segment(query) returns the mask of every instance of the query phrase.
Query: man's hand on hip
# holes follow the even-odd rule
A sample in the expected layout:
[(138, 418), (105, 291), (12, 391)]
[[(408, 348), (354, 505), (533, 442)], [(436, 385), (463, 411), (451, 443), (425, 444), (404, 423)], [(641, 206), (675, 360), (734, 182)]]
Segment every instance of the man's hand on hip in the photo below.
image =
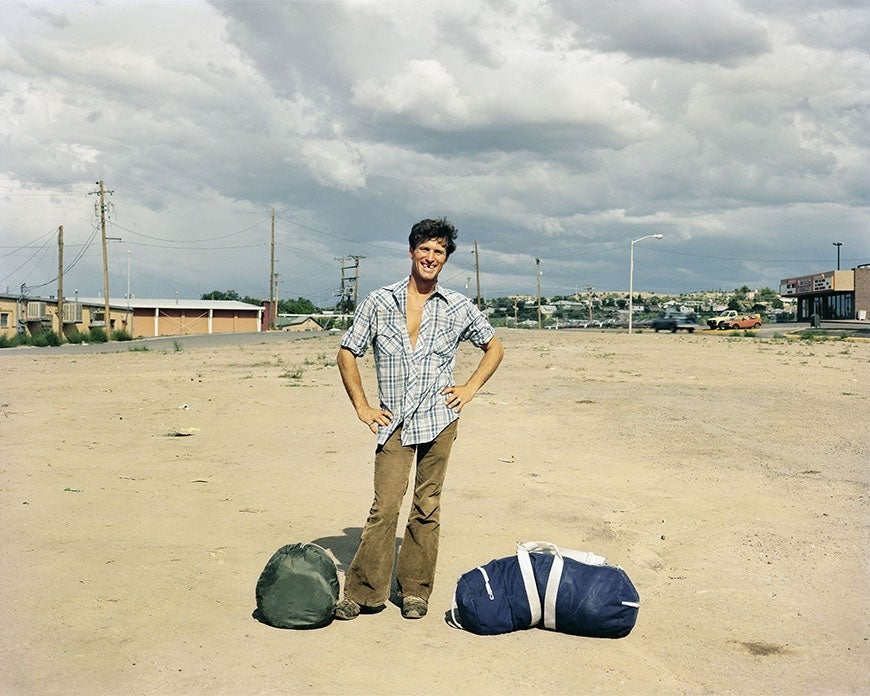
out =
[(392, 414), (385, 409), (369, 407), (368, 405), (359, 409), (357, 412), (359, 419), (368, 426), (373, 433), (377, 433), (379, 427), (385, 427), (389, 425), (392, 419)]
[(466, 385), (456, 385), (447, 387), (441, 391), (445, 395), (446, 405), (457, 413), (459, 413), (463, 407), (472, 401), (477, 391), (473, 386)]

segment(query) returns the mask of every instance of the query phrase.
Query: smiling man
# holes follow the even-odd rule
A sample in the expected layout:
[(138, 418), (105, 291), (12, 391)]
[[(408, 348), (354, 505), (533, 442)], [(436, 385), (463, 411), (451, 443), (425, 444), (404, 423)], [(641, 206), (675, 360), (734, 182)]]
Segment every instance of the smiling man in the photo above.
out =
[[(346, 573), (344, 597), (336, 606), (335, 617), (346, 620), (382, 609), (388, 597), (395, 556), (395, 537), (401, 505), (407, 490), (412, 466), (416, 460), (412, 506), (399, 553), (397, 578), (403, 616), (412, 620), (426, 615), (434, 578), (440, 528), (440, 496), (460, 413), (497, 369), (503, 356), (503, 348), (486, 318), (463, 294), (438, 286), (438, 276), (456, 246), (457, 229), (444, 218), (436, 220), (426, 219), (414, 225), (409, 236), (410, 276), (394, 284), (378, 289), (365, 298), (355, 312), (353, 323), (342, 339), (337, 359), (343, 384), (359, 419), (378, 437), (374, 465), (374, 498), (358, 549)], [(455, 384), (453, 373), (459, 341), (469, 341), (484, 352), (477, 367), (465, 384)], [(379, 405), (371, 406), (363, 388), (357, 360), (372, 345), (377, 375)]]

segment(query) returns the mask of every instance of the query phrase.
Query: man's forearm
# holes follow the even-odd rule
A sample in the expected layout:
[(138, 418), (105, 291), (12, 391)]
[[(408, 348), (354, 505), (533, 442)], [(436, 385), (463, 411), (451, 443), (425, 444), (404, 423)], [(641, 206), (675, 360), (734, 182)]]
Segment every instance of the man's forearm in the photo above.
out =
[(468, 385), (473, 387), (477, 392), (489, 379), (493, 375), (500, 364), (504, 354), (504, 349), (498, 337), (494, 337), (483, 349), (484, 353), (476, 369), (467, 382)]
[(373, 433), (377, 433), (379, 427), (385, 427), (389, 425), (392, 419), (392, 415), (388, 410), (377, 407), (373, 408), (369, 404), (363, 387), (361, 375), (358, 368), (356, 356), (347, 349), (341, 347), (337, 357), (337, 361), (343, 384), (359, 419), (368, 426)]
[(356, 357), (352, 352), (345, 348), (341, 348), (338, 353), (337, 358), (337, 362), (342, 380), (343, 385), (350, 400), (355, 410), (358, 412), (369, 405), (363, 386), (360, 372), (357, 363)]

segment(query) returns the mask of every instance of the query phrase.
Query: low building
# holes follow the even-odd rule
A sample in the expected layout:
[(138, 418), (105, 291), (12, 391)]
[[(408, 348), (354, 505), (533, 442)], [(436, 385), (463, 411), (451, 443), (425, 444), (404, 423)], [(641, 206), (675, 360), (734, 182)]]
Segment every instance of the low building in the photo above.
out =
[[(135, 338), (144, 337), (260, 331), (262, 307), (238, 301), (163, 299), (138, 299), (109, 301), (109, 330), (123, 330)], [(105, 301), (99, 298), (76, 298), (75, 302), (67, 298), (60, 313), (56, 299), (48, 298), (24, 298), (13, 295), (0, 295), (0, 334), (12, 339), (18, 332), (31, 334), (52, 330), (65, 337), (77, 332), (85, 333), (96, 327), (105, 328)]]
[(850, 270), (829, 271), (780, 280), (780, 295), (784, 298), (793, 298), (796, 302), (796, 319), (800, 322), (810, 321), (813, 315), (817, 315), (823, 320), (866, 320), (870, 309), (870, 265), (862, 265)]
[[(0, 336), (11, 339), (19, 334), (34, 335), (44, 332), (53, 331), (59, 335), (68, 335), (77, 331), (87, 332), (92, 327), (104, 327), (105, 304), (101, 301), (91, 302), (66, 300), (60, 307), (56, 298), (33, 297), (17, 295), (3, 294), (0, 297)], [(110, 305), (110, 318), (112, 327), (121, 325), (123, 313)]]
[(276, 320), (276, 325), (278, 329), (291, 332), (312, 331), (322, 331), (324, 327), (317, 319), (309, 315), (287, 316), (279, 315)]

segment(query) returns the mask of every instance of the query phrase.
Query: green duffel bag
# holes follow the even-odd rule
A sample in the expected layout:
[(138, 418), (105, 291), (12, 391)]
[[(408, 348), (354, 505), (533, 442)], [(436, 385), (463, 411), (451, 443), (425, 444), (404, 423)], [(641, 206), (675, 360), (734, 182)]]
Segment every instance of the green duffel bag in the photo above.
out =
[(339, 586), (336, 565), (323, 548), (313, 543), (298, 543), (285, 546), (277, 550), (268, 561), (259, 578), (256, 587), (257, 619), (269, 625), (280, 628), (303, 629), (324, 627), (332, 621), (334, 608), (339, 596)]

